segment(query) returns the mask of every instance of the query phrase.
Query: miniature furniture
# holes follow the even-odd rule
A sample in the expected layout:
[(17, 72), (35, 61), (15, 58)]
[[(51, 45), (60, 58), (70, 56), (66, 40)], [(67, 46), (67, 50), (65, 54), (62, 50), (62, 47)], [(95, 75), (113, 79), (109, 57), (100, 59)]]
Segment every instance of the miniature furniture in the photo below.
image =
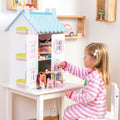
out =
[(49, 71), (54, 71), (54, 67), (55, 63), (59, 61), (59, 62), (64, 60), (64, 49), (65, 37), (64, 32), (68, 31), (65, 28), (53, 13), (39, 12), (30, 12), (26, 9), (25, 11), (21, 11), (16, 17), (9, 25), (6, 29), (7, 32), (9, 30), (10, 50), (10, 83), (14, 85), (16, 84), (19, 85), (24, 86), (28, 89), (36, 88), (37, 73), (41, 72), (45, 72), (46, 68)]
[(53, 79), (48, 78), (47, 81), (47, 89), (50, 87), (54, 88), (54, 83)]
[(48, 99), (58, 98), (59, 114), (59, 120), (63, 119), (62, 118), (63, 103), (62, 98), (63, 96), (64, 98), (65, 94), (66, 89), (73, 90), (80, 90), (82, 87), (83, 86), (79, 84), (67, 83), (63, 83), (63, 87), (60, 89), (43, 89), (39, 90), (35, 89), (28, 89), (17, 86), (10, 85), (9, 83), (0, 83), (0, 87), (4, 87), (6, 91), (5, 94), (6, 92), (6, 101), (7, 109), (6, 114), (7, 120), (12, 120), (12, 96), (15, 94), (26, 97), (30, 99), (36, 100), (37, 104), (36, 113), (36, 117), (37, 119), (35, 120), (43, 120), (44, 112), (43, 114), (44, 108), (44, 100), (50, 100)]
[[(58, 15), (57, 18), (64, 23), (65, 20), (70, 20), (68, 21), (72, 20), (70, 21), (74, 20), (77, 20), (77, 28), (76, 32), (77, 34), (71, 37), (69, 36), (65, 37), (65, 39), (70, 39), (83, 38), (85, 37), (85, 20), (86, 22), (85, 16), (77, 16), (63, 15)], [(69, 23), (66, 23), (66, 27), (68, 24)], [(70, 26), (70, 25), (69, 24), (69, 26)], [(68, 29), (68, 31), (69, 31), (69, 30)], [(74, 31), (75, 31), (75, 30), (74, 29)]]
[(97, 0), (96, 3), (97, 1), (96, 7), (97, 5), (96, 12), (96, 21), (107, 22), (115, 22), (116, 20), (116, 8), (117, 0)]
[(38, 3), (39, 5), (38, 0), (7, 0), (7, 9), (10, 10), (17, 10), (17, 5), (24, 6), (22, 5), (27, 6), (31, 7), (30, 8), (30, 10), (38, 10), (39, 8)]

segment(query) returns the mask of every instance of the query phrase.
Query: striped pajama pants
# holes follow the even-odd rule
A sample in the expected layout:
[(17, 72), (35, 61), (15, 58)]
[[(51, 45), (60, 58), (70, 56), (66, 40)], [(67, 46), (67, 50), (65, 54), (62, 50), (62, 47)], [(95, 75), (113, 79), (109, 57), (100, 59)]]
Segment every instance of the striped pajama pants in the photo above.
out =
[(80, 109), (80, 105), (78, 104), (74, 104), (70, 106), (65, 109), (64, 113), (63, 120), (78, 120), (78, 118), (82, 118), (80, 119), (84, 118), (82, 119), (86, 118), (85, 115), (81, 114), (81, 113), (78, 108), (79, 107)]
[(89, 115), (85, 113), (85, 112), (81, 107), (81, 106), (84, 107), (80, 104), (74, 104), (70, 106), (65, 109), (63, 119), (61, 120), (95, 120), (94, 116), (93, 118), (91, 114), (91, 116), (87, 116)]

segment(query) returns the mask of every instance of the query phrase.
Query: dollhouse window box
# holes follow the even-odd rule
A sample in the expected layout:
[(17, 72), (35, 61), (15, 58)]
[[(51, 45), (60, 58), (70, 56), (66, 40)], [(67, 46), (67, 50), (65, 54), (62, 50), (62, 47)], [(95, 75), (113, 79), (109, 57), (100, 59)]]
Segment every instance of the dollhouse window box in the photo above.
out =
[(16, 33), (19, 34), (28, 34), (28, 29), (24, 26), (18, 26), (20, 27), (16, 27)]
[(18, 53), (17, 52), (16, 57), (17, 60), (21, 60), (25, 61), (26, 59), (26, 54), (24, 53)]
[(16, 81), (16, 85), (25, 86), (26, 86), (26, 84), (25, 79), (17, 79)]

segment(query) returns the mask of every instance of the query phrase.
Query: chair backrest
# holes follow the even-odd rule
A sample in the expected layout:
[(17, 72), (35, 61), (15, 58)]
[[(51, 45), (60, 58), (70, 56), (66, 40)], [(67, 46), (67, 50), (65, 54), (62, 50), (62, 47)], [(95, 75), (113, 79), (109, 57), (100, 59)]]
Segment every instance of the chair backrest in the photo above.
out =
[(118, 116), (119, 106), (119, 90), (116, 83), (113, 82), (111, 85), (111, 113), (114, 119), (114, 120), (118, 120)]

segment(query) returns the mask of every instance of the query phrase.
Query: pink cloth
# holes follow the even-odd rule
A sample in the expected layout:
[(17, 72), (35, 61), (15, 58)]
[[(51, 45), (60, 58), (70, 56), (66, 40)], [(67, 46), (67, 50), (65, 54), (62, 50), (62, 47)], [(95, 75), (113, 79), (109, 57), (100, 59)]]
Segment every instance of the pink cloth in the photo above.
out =
[(66, 71), (70, 71), (68, 72), (83, 79), (84, 81), (86, 78), (87, 82), (87, 85), (83, 87), (82, 91), (79, 93), (74, 92), (74, 91), (70, 94), (69, 98), (74, 101), (78, 103), (79, 104), (75, 104), (68, 107), (67, 108), (64, 112), (64, 115), (63, 120), (73, 120), (79, 118), (84, 118), (82, 119), (91, 118), (103, 118), (105, 115), (107, 110), (106, 103), (106, 90), (104, 86), (104, 83), (101, 77), (97, 71), (98, 70), (91, 71), (91, 69), (89, 68), (82, 68), (74, 66), (68, 63), (65, 64), (67, 64), (65, 68), (63, 69)]
[(65, 66), (62, 68), (65, 69), (67, 65), (67, 63), (68, 62), (64, 61), (65, 62)]
[(73, 91), (72, 91), (69, 96), (70, 99), (73, 93)]

